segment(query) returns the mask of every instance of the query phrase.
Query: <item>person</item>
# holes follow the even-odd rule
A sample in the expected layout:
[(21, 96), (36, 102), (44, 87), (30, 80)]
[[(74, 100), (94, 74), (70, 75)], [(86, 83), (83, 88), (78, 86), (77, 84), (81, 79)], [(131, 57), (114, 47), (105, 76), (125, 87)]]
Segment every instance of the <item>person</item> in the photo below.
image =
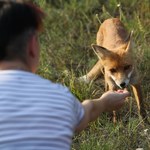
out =
[(103, 94), (100, 98), (89, 100), (85, 100), (81, 103), (70, 91), (67, 87), (57, 83), (54, 83), (35, 74), (37, 68), (39, 63), (39, 58), (40, 52), (38, 40), (38, 33), (42, 30), (44, 15), (41, 9), (30, 3), (20, 2), (0, 1), (0, 150), (70, 150), (74, 133), (75, 132), (79, 132), (86, 128), (89, 122), (96, 120), (101, 113), (118, 109), (123, 106), (125, 99), (129, 95), (129, 91), (109, 91)]

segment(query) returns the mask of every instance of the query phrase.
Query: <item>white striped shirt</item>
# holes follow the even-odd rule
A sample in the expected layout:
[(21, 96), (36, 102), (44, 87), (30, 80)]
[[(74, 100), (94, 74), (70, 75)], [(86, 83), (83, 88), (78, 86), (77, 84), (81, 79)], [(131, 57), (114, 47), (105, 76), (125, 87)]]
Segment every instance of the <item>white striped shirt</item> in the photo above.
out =
[(82, 106), (79, 101), (75, 98), (67, 88), (59, 84), (56, 84), (49, 81), (29, 72), (14, 70), (7, 70), (3, 71), (0, 71), (0, 150), (69, 150), (71, 146), (72, 138), (74, 130), (76, 126), (80, 121), (84, 115), (84, 111)]

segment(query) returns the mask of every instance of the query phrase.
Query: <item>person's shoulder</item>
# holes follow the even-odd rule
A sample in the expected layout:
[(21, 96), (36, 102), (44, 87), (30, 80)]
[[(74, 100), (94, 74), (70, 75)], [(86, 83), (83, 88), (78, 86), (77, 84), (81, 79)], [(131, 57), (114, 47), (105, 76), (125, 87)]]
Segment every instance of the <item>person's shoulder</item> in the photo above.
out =
[(61, 93), (66, 94), (68, 93), (69, 95), (71, 93), (68, 87), (67, 87), (60, 83), (56, 83), (51, 81), (47, 79), (43, 79), (46, 81), (44, 82), (48, 82), (46, 83), (50, 85), (48, 86), (52, 89), (54, 89)]
[(35, 74), (33, 75), (35, 80), (37, 80), (37, 81), (42, 83), (43, 84), (47, 85), (47, 87), (52, 88), (50, 89), (57, 90), (59, 92), (70, 93), (70, 92), (69, 88), (64, 85), (63, 84), (54, 82), (39, 75)]
[(74, 95), (72, 93), (70, 89), (66, 86), (60, 83), (57, 83), (43, 77), (37, 74), (29, 73), (28, 74), (30, 78), (30, 80), (31, 80), (33, 81), (35, 86), (38, 85), (38, 86), (41, 85), (41, 89), (43, 86), (43, 88), (48, 90), (52, 92), (50, 93), (53, 93), (54, 95), (54, 93), (58, 95), (62, 95), (66, 97), (67, 98), (72, 99), (76, 99)]

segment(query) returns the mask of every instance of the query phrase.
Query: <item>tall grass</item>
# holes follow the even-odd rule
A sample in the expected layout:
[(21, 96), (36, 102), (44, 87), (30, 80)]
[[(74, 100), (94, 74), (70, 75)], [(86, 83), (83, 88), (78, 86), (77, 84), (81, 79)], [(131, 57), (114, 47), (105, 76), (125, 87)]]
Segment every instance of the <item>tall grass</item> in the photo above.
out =
[[(150, 53), (150, 30), (149, 26), (150, 22), (150, 4), (149, 0), (96, 0), (43, 0), (34, 0), (35, 3), (44, 9), (47, 15), (44, 23), (45, 25), (45, 29), (40, 37), (41, 49), (41, 55), (40, 66), (37, 73), (52, 81), (61, 83), (69, 87), (70, 89), (80, 100), (98, 97), (104, 92), (104, 83), (103, 78), (89, 85), (77, 82), (76, 78), (86, 73), (95, 63), (98, 59), (93, 52), (91, 48), (91, 44), (96, 42), (96, 33), (98, 30), (100, 24), (106, 19), (120, 14), (121, 19), (129, 31), (134, 30), (134, 34), (136, 62), (140, 73), (141, 73), (142, 88), (147, 114), (150, 121)], [(120, 112), (120, 119), (115, 126), (110, 120), (110, 115), (106, 113), (101, 115), (99, 119), (93, 123), (91, 123), (87, 129), (79, 134), (74, 136), (72, 148), (74, 150), (134, 150), (137, 148), (142, 148), (146, 150), (150, 149), (150, 126), (142, 124), (138, 117), (136, 103), (132, 94), (125, 106)]]

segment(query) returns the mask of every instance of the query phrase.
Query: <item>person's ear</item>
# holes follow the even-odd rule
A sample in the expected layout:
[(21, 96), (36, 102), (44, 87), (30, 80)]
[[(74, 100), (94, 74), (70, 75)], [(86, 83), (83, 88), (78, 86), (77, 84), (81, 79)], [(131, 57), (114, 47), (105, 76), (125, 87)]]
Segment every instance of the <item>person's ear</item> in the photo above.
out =
[(32, 35), (29, 40), (28, 42), (27, 53), (28, 64), (30, 67), (32, 72), (34, 72), (38, 69), (37, 68), (39, 61), (39, 47), (38, 42), (37, 35)]
[(37, 40), (36, 42), (36, 36), (34, 35), (32, 35), (29, 40), (28, 45), (28, 55), (32, 58), (34, 58), (36, 55), (36, 44)]

